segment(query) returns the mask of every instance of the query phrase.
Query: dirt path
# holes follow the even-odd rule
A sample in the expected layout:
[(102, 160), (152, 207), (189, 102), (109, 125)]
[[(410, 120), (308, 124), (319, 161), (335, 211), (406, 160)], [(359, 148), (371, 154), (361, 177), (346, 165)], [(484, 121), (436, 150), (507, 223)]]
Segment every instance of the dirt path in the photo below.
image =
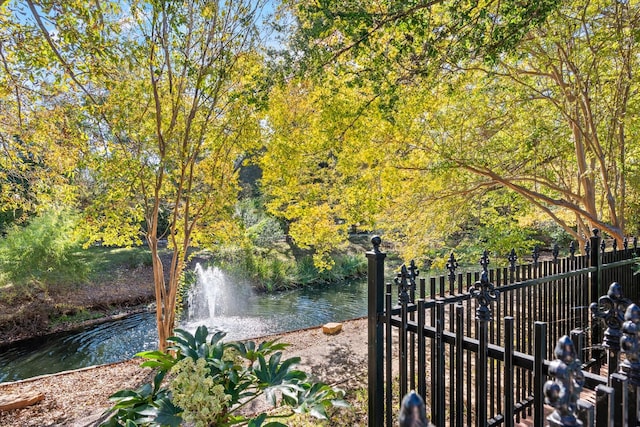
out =
[[(17, 382), (0, 384), (0, 396), (19, 393), (40, 392), (44, 393), (44, 399), (32, 406), (22, 409), (0, 412), (0, 427), (52, 426), (68, 426), (72, 427), (93, 426), (104, 411), (110, 407), (108, 396), (123, 388), (134, 388), (149, 379), (149, 369), (139, 367), (139, 361), (135, 360), (108, 365), (88, 368), (30, 379)], [(342, 388), (355, 388), (366, 384), (367, 356), (367, 320), (363, 318), (344, 322), (342, 332), (336, 335), (324, 335), (320, 327), (255, 339), (257, 342), (275, 339), (292, 345), (284, 352), (286, 357), (298, 356), (302, 358), (301, 368), (317, 379)]]

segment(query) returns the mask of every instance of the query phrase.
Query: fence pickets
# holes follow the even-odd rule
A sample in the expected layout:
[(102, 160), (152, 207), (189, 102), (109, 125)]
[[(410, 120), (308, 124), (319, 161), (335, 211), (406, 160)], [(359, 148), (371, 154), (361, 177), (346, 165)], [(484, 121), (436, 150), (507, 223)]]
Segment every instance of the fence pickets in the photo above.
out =
[[(640, 320), (640, 311), (629, 313), (640, 295), (638, 279), (632, 268), (639, 252), (636, 239), (630, 245), (626, 240), (621, 250), (614, 246), (608, 250), (597, 232), (589, 241), (587, 254), (576, 254), (572, 244), (569, 257), (559, 258), (557, 245), (553, 250), (553, 260), (539, 261), (536, 251), (532, 255), (533, 263), (519, 264), (514, 250), (509, 254), (507, 267), (490, 268), (489, 252), (485, 252), (480, 261), (481, 272), (457, 274), (458, 265), (453, 253), (447, 263), (448, 275), (424, 280), (414, 263), (402, 267), (392, 283), (384, 278), (385, 253), (380, 251), (381, 238), (373, 237), (374, 250), (367, 253), (369, 264), (369, 374), (369, 426), (396, 426), (401, 399), (414, 389), (424, 400), (431, 423), (436, 426), (514, 426), (526, 419), (536, 425), (570, 425), (572, 415), (586, 426), (607, 425), (616, 416), (616, 425), (635, 425), (638, 404), (629, 405), (640, 382), (640, 359), (637, 354), (640, 347), (633, 332), (634, 316)], [(601, 375), (603, 359), (614, 376)], [(566, 373), (569, 368), (576, 377), (567, 382)], [(614, 282), (620, 283), (612, 292), (610, 285)], [(586, 395), (590, 400), (578, 400)]]

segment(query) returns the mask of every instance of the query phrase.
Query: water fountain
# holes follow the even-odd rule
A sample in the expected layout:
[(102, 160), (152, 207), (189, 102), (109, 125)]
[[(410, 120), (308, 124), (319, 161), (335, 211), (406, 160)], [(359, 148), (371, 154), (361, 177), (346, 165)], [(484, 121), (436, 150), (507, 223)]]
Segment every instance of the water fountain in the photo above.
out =
[(219, 295), (224, 295), (227, 289), (227, 279), (224, 273), (218, 268), (203, 268), (201, 264), (197, 264), (194, 270), (196, 277), (196, 283), (190, 287), (187, 297), (187, 306), (185, 307), (186, 315), (186, 321), (191, 322), (196, 322), (199, 320), (212, 318), (216, 316), (216, 306), (218, 302)]

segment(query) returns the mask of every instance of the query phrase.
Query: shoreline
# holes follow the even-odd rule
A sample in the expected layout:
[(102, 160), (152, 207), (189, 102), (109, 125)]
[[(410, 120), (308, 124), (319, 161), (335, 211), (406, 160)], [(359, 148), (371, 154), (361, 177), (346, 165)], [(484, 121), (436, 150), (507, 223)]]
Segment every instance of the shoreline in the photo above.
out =
[[(0, 389), (5, 386), (25, 383), (31, 381), (35, 381), (59, 375), (65, 375), (94, 369), (115, 367), (117, 365), (134, 361), (141, 361), (142, 359), (133, 356), (133, 358), (102, 364), (92, 365), (84, 367), (36, 376), (8, 382), (0, 382)], [(289, 336), (294, 337), (299, 334), (315, 331), (322, 328), (322, 324), (280, 333), (272, 334), (250, 338), (239, 340), (244, 342), (248, 341), (261, 342), (277, 340), (288, 343), (285, 338)], [(366, 321), (367, 317), (363, 316), (339, 322), (344, 326), (361, 321)], [(119, 318), (125, 317), (130, 314), (122, 314)], [(109, 320), (118, 320), (116, 318)], [(101, 321), (94, 324), (102, 323)], [(24, 340), (32, 339), (31, 337)], [(132, 315), (137, 313), (129, 313)], [(292, 350), (288, 349), (284, 352)]]
[(148, 307), (155, 302), (149, 302), (129, 307), (125, 306), (119, 308), (110, 314), (85, 320), (78, 322), (62, 322), (47, 330), (40, 334), (25, 336), (10, 337), (5, 340), (0, 340), (0, 352), (9, 347), (33, 340), (45, 338), (48, 336), (62, 333), (79, 331), (88, 327), (98, 325), (148, 311), (153, 311)]

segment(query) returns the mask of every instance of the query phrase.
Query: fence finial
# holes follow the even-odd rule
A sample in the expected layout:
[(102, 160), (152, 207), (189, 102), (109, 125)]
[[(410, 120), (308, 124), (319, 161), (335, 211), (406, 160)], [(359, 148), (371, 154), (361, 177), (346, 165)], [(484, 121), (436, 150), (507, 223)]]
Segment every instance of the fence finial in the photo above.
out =
[(508, 254), (509, 269), (511, 273), (515, 272), (516, 267), (516, 263), (518, 258), (516, 254), (515, 249), (512, 248), (512, 249), (509, 255)]
[(597, 303), (595, 302), (590, 305), (590, 310), (592, 313), (593, 318), (602, 318), (607, 326), (607, 330), (605, 331), (604, 346), (615, 350), (619, 350), (620, 339), (621, 335), (621, 328), (624, 321), (626, 309), (632, 301), (622, 296), (622, 289), (618, 282), (613, 282), (610, 286), (607, 294), (600, 297)]
[(414, 260), (411, 260), (410, 263), (409, 267), (407, 268), (409, 272), (409, 278), (412, 283), (412, 285), (415, 290), (415, 280), (419, 275), (419, 269), (418, 269)]
[(469, 292), (473, 298), (478, 299), (478, 307), (476, 310), (476, 319), (478, 320), (487, 322), (492, 320), (492, 311), (489, 306), (491, 302), (497, 300), (499, 291), (495, 289), (493, 284), (488, 281), (488, 273), (485, 269), (481, 274), (480, 280), (476, 282), (469, 288)]
[(572, 260), (576, 257), (575, 256), (576, 249), (574, 240), (573, 242), (572, 240), (569, 246), (569, 249), (570, 257)]
[(594, 319), (598, 318), (603, 319), (607, 327), (604, 333), (603, 347), (609, 350), (608, 359), (609, 372), (612, 373), (616, 372), (618, 368), (618, 355), (620, 351), (620, 339), (622, 335), (621, 329), (624, 321), (626, 310), (631, 301), (623, 297), (621, 287), (618, 282), (613, 282), (610, 286), (607, 295), (602, 296), (595, 302), (590, 305), (590, 310)]
[(408, 274), (409, 284), (410, 298), (410, 302), (415, 303), (415, 292), (417, 288), (416, 280), (420, 273), (418, 269), (414, 260), (411, 260), (408, 269), (409, 273)]
[(371, 242), (374, 248), (374, 252), (379, 253), (380, 251), (381, 240), (380, 236), (376, 235), (375, 235), (371, 238)]
[(627, 308), (625, 315), (625, 321), (622, 327), (622, 331), (623, 335), (620, 341), (621, 350), (625, 353), (625, 359), (621, 364), (622, 370), (628, 375), (630, 384), (636, 386), (640, 386), (640, 343), (639, 339), (640, 327), (640, 308), (632, 302)]
[(555, 409), (547, 418), (550, 427), (573, 426), (582, 426), (582, 422), (576, 418), (577, 410), (577, 403), (584, 384), (584, 375), (581, 369), (581, 362), (576, 356), (574, 344), (569, 337), (565, 335), (558, 340), (554, 352), (556, 359), (550, 363), (548, 373), (554, 379), (547, 381), (544, 385), (545, 402)]
[(446, 265), (447, 270), (449, 271), (448, 276), (449, 281), (453, 284), (455, 281), (455, 272), (459, 265), (455, 257), (453, 252), (452, 251)]
[(393, 280), (398, 287), (398, 300), (399, 304), (405, 304), (409, 303), (410, 299), (409, 292), (409, 283), (408, 279), (409, 275), (407, 267), (403, 264), (401, 267), (401, 271), (397, 274), (397, 277)]
[(422, 397), (413, 390), (405, 395), (402, 401), (400, 412), (398, 417), (399, 427), (425, 427), (429, 426), (429, 422), (426, 416), (426, 409), (424, 401)]
[(490, 264), (489, 251), (485, 249), (483, 252), (483, 254), (480, 259), (479, 263), (481, 266), (483, 270), (483, 272), (487, 272), (488, 270), (488, 265)]
[(533, 262), (534, 266), (538, 267), (538, 262), (540, 254), (539, 247), (536, 245), (535, 244), (532, 254)]

